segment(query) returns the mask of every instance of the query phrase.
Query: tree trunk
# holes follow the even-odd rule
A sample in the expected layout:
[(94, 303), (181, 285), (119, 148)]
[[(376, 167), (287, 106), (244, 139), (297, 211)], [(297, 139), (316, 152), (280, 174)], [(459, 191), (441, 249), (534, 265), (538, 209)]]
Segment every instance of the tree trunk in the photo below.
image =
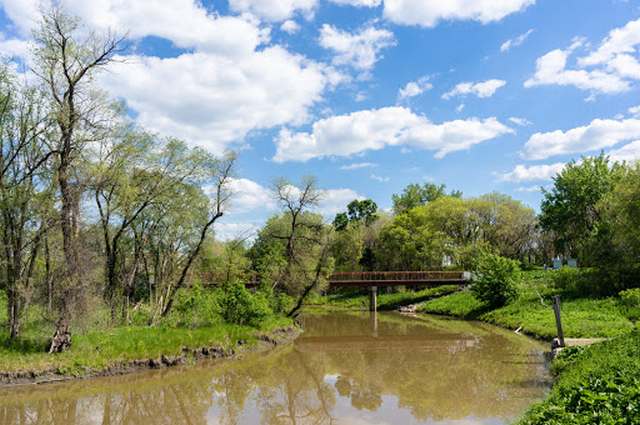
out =
[(71, 345), (71, 337), (68, 320), (66, 318), (67, 314), (63, 314), (61, 320), (60, 318), (56, 324), (56, 327), (49, 351), (49, 353), (60, 353), (66, 351)]

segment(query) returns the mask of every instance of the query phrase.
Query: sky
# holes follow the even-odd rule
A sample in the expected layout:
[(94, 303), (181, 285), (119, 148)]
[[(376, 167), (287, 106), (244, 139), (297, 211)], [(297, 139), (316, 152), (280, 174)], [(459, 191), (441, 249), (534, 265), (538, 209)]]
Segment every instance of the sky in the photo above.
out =
[[(390, 208), (392, 194), (401, 192), (407, 184), (433, 182), (475, 196), (494, 191), (504, 192), (538, 210), (542, 191), (567, 162), (604, 151), (617, 161), (640, 159), (640, 0), (93, 0), (62, 0), (66, 12), (80, 17), (89, 29), (127, 34), (128, 46), (117, 62), (96, 78), (96, 83), (112, 96), (125, 102), (131, 118), (148, 131), (179, 138), (219, 155), (229, 148), (240, 154), (233, 184), (234, 203), (216, 231), (221, 238), (247, 237), (278, 209), (269, 189), (280, 176), (296, 182), (305, 176), (315, 176), (324, 192), (318, 211), (330, 219), (353, 199), (371, 198), (383, 209)], [(0, 54), (16, 62), (27, 62), (32, 30), (38, 26), (39, 11), (58, 0), (0, 0)]]

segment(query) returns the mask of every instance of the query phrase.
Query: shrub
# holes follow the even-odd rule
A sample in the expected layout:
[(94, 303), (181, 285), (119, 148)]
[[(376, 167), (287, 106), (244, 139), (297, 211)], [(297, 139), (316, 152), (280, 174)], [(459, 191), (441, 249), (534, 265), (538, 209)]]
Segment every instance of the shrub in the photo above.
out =
[(634, 320), (640, 320), (640, 288), (635, 288), (622, 291), (619, 294), (621, 301), (623, 305), (626, 310), (626, 314), (629, 319)]
[(236, 282), (231, 282), (220, 289), (219, 303), (222, 316), (226, 322), (241, 325), (248, 325), (256, 327), (263, 321), (273, 313), (269, 305), (269, 300), (260, 292), (253, 294), (242, 283)]
[(500, 307), (505, 305), (517, 296), (517, 283), (520, 269), (517, 261), (502, 257), (498, 255), (487, 253), (479, 255), (474, 266), (474, 282), (472, 286), (472, 290), (477, 299), (492, 307)]
[(553, 286), (555, 290), (561, 293), (565, 296), (574, 298), (589, 297), (601, 297), (616, 294), (612, 291), (613, 287), (608, 279), (601, 273), (593, 269), (583, 269), (564, 267), (553, 273)]
[(201, 285), (197, 284), (190, 288), (180, 289), (176, 295), (174, 306), (168, 317), (164, 318), (162, 322), (170, 326), (195, 327), (212, 325), (221, 321), (221, 315), (217, 291), (203, 288)]

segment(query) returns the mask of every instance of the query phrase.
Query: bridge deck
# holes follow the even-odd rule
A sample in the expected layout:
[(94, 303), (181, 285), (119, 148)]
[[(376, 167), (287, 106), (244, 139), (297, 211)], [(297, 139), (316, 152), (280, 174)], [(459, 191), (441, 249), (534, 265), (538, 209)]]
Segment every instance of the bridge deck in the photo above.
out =
[(420, 286), (450, 284), (455, 284), (464, 285), (469, 279), (468, 273), (456, 271), (393, 271), (391, 272), (385, 271), (383, 272), (337, 272), (332, 275), (329, 282), (331, 287), (352, 287), (375, 286)]

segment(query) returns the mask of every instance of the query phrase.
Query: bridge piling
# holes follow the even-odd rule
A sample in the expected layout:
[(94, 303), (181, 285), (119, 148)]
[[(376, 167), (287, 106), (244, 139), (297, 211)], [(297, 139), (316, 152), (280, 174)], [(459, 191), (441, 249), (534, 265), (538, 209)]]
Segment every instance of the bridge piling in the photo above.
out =
[(377, 287), (375, 286), (371, 286), (370, 289), (370, 301), (369, 309), (372, 313), (377, 311)]

